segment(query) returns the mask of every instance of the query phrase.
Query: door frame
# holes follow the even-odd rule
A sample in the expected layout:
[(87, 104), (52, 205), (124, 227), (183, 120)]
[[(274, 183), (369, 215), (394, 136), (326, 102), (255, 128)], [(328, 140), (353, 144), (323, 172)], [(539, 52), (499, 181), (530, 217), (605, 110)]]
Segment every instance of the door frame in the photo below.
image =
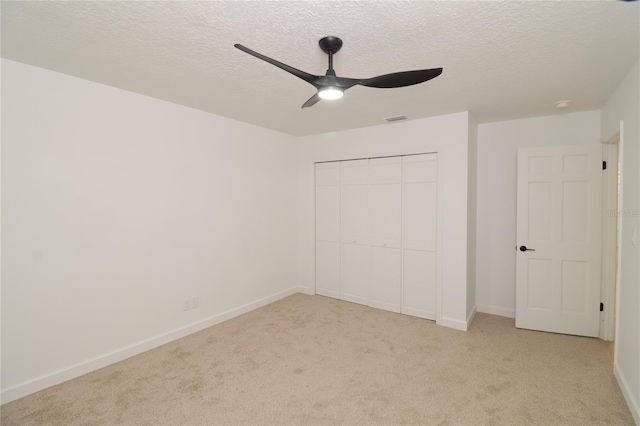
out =
[[(603, 160), (607, 162), (607, 169), (603, 176), (603, 204), (602, 227), (603, 234), (602, 243), (602, 267), (601, 300), (604, 305), (604, 310), (601, 315), (599, 338), (606, 341), (614, 341), (617, 327), (617, 299), (619, 280), (619, 269), (620, 265), (619, 250), (621, 234), (619, 213), (621, 209), (621, 192), (620, 167), (622, 156), (622, 121), (619, 131), (607, 140), (603, 140)], [(614, 217), (614, 221), (609, 220)]]

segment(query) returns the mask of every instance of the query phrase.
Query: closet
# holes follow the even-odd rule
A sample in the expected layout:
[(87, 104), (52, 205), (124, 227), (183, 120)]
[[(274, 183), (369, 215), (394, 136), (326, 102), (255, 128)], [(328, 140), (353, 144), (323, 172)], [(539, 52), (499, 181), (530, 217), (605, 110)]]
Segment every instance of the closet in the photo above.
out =
[(438, 212), (438, 166), (437, 153), (316, 163), (316, 293), (385, 310), (431, 319), (436, 318), (436, 304)]

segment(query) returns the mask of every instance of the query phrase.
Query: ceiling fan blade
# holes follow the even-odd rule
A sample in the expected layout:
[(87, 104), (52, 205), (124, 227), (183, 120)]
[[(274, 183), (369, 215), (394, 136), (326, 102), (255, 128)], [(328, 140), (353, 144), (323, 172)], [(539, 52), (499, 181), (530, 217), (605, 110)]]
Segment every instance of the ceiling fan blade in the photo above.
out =
[(442, 72), (442, 68), (434, 68), (434, 69), (407, 71), (387, 74), (360, 81), (358, 84), (364, 86), (378, 88), (390, 88), (403, 87), (418, 84), (429, 80), (439, 76)]
[(248, 48), (240, 44), (234, 44), (234, 47), (242, 51), (258, 58), (286, 71), (299, 78), (315, 86), (315, 81), (321, 77), (314, 75), (310, 74), (300, 70), (263, 55)]
[(314, 105), (321, 100), (321, 99), (318, 93), (317, 93), (313, 96), (303, 104), (301, 108), (305, 108), (310, 107)]

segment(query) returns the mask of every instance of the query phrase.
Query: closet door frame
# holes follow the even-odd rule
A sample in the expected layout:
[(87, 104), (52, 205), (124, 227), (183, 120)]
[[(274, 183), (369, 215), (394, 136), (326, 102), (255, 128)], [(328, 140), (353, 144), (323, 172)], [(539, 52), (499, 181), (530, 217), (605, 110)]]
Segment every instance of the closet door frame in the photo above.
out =
[[(443, 262), (444, 255), (443, 250), (443, 169), (442, 165), (445, 164), (444, 158), (446, 154), (444, 147), (436, 150), (431, 150), (427, 149), (414, 152), (396, 153), (391, 153), (384, 155), (375, 155), (352, 158), (337, 158), (328, 160), (318, 161), (311, 164), (314, 169), (314, 183), (313, 187), (314, 195), (314, 252), (313, 256), (314, 260), (314, 287), (313, 292), (317, 295), (315, 278), (317, 273), (316, 269), (315, 228), (316, 219), (315, 215), (316, 210), (315, 201), (315, 189), (316, 185), (315, 178), (315, 168), (317, 164), (356, 160), (396, 157), (401, 157), (426, 154), (437, 154), (438, 161), (437, 182), (437, 239), (436, 262), (436, 323), (440, 325), (442, 316), (442, 284)], [(401, 290), (401, 302), (404, 295), (402, 288)]]

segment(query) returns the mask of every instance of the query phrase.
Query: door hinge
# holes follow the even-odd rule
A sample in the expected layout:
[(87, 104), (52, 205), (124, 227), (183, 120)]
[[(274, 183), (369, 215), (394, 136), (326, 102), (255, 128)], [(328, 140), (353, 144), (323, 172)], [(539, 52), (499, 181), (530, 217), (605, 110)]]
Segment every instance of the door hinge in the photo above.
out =
[(602, 303), (600, 303), (600, 312), (603, 312), (604, 310), (604, 304)]
[(606, 170), (607, 168), (607, 163), (606, 161), (602, 161), (602, 170)]

